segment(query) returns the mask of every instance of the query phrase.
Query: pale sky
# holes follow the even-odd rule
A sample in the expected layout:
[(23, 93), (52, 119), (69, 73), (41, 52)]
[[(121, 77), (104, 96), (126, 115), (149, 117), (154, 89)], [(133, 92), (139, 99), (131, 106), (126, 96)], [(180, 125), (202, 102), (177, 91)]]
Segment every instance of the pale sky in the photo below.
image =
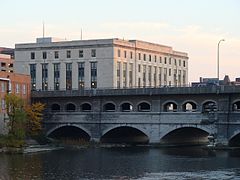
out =
[(0, 4), (0, 46), (7, 47), (14, 47), (16, 43), (20, 43), (35, 42), (36, 37), (42, 37), (42, 25), (44, 20), (45, 26), (45, 36), (64, 38), (68, 40), (79, 40), (81, 36), (81, 29), (83, 29), (83, 39), (121, 38), (128, 39), (136, 39), (172, 46), (174, 50), (187, 52), (189, 56), (189, 81), (198, 81), (200, 77), (217, 77), (217, 42), (224, 37), (225, 41), (220, 43), (220, 78), (223, 78), (225, 74), (229, 75), (231, 80), (240, 77), (240, 0), (43, 0), (39, 1), (33, 0), (2, 0)]

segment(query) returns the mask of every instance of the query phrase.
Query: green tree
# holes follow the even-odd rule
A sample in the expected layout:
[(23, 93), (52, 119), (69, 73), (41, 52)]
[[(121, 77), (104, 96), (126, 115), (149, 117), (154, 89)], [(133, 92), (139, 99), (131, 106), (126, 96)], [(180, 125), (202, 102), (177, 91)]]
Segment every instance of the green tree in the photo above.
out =
[(5, 96), (6, 102), (6, 108), (9, 119), (8, 125), (9, 129), (9, 135), (13, 136), (18, 139), (24, 139), (25, 137), (25, 126), (26, 114), (24, 110), (24, 103), (23, 99), (13, 94), (8, 94)]

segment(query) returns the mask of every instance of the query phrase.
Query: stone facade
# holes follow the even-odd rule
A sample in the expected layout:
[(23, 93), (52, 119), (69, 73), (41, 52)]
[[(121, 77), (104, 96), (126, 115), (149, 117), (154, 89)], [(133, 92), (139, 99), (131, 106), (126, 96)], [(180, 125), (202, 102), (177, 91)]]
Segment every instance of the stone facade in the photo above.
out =
[(175, 51), (171, 47), (142, 41), (134, 40), (107, 39), (72, 41), (63, 41), (55, 42), (49, 37), (44, 39), (38, 39), (37, 43), (21, 44), (16, 44), (15, 55), (15, 71), (19, 73), (27, 73), (32, 75), (32, 88), (38, 90), (57, 90), (91, 88), (122, 88), (143, 87), (176, 86), (183, 86), (188, 84), (188, 57), (187, 53)]

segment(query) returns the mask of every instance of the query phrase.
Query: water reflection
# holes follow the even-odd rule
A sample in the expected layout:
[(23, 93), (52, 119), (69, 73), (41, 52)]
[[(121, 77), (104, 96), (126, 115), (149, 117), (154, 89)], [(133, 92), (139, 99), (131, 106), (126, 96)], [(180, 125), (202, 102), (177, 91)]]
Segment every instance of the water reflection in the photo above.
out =
[(181, 176), (190, 179), (196, 178), (197, 179), (204, 179), (209, 175), (217, 174), (223, 176), (236, 177), (240, 177), (239, 173), (240, 161), (240, 151), (229, 151), (231, 152), (221, 151), (213, 152), (199, 147), (185, 148), (170, 148), (164, 149), (144, 147), (127, 147), (119, 148), (93, 148), (73, 150), (74, 149), (69, 149), (54, 151), (46, 153), (22, 155), (0, 155), (0, 179), (83, 179), (81, 178), (90, 179), (158, 179), (162, 177), (166, 179), (176, 179)]

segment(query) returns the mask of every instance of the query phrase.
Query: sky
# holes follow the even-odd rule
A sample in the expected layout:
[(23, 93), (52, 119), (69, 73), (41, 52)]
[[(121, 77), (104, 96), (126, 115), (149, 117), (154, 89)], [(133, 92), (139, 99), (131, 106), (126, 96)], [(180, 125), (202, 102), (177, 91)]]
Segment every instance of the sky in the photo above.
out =
[(220, 43), (219, 53), (220, 71), (220, 79), (229, 74), (231, 81), (240, 76), (240, 0), (66, 0), (43, 0), (39, 1), (33, 0), (3, 0), (0, 4), (0, 47), (14, 47), (16, 43), (22, 43), (35, 42), (36, 38), (42, 36), (43, 21), (45, 25), (45, 36), (62, 38), (69, 40), (79, 40), (81, 37), (81, 28), (83, 39), (94, 39), (113, 38), (136, 39), (172, 46), (174, 50), (187, 52), (189, 57), (189, 82), (198, 81), (200, 77), (217, 77), (217, 45), (220, 39), (226, 39)]

